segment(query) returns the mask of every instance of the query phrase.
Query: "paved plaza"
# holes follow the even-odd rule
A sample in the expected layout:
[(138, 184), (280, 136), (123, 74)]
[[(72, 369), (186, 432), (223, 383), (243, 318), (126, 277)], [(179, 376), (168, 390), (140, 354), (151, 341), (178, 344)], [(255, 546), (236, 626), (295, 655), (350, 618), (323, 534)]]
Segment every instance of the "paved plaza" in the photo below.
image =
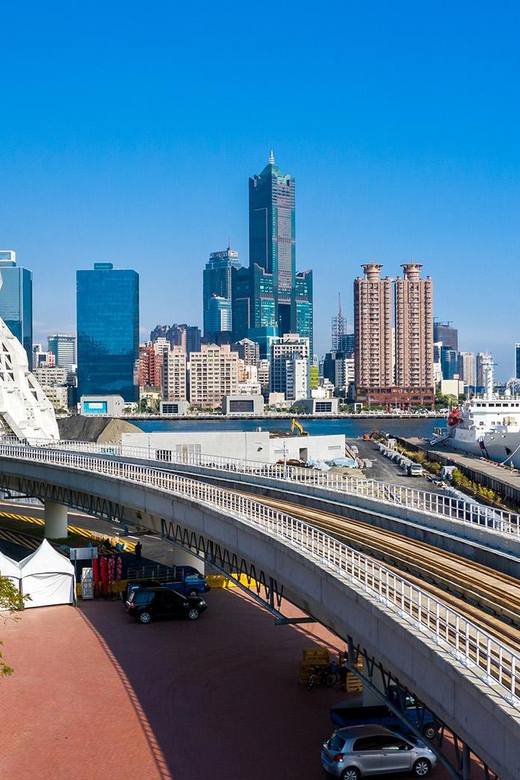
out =
[[(209, 608), (198, 622), (168, 621), (142, 626), (127, 616), (122, 604), (116, 601), (81, 602), (79, 608), (63, 606), (26, 610), (18, 623), (1, 624), (5, 654), (16, 673), (0, 683), (3, 716), (0, 734), (0, 777), (4, 780), (88, 780), (99, 777), (115, 780), (253, 780), (325, 780), (318, 758), (321, 742), (333, 731), (328, 719), (329, 706), (347, 697), (341, 690), (315, 689), (309, 692), (297, 680), (302, 649), (317, 643), (340, 649), (340, 640), (315, 624), (275, 626), (272, 617), (248, 597), (235, 590), (212, 590), (208, 595)], [(446, 780), (447, 774), (438, 766), (433, 780)]]

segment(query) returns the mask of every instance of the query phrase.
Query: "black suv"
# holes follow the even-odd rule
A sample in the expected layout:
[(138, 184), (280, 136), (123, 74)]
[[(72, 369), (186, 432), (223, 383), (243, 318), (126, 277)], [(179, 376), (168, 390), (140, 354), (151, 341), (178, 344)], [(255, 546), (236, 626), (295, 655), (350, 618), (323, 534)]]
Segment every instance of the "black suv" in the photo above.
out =
[(176, 618), (186, 618), (190, 620), (197, 620), (207, 607), (206, 601), (198, 597), (188, 597), (165, 587), (141, 587), (130, 592), (126, 605), (127, 612), (145, 625), (153, 619)]

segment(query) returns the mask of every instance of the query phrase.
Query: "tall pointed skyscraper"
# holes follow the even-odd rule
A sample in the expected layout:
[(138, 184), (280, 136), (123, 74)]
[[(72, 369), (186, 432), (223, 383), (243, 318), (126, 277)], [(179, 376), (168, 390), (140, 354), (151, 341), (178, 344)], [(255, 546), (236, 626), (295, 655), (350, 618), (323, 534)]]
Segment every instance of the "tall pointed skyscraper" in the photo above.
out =
[(249, 277), (250, 299), (248, 314), (249, 338), (259, 342), (265, 357), (268, 350), (268, 344), (271, 338), (289, 333), (297, 333), (309, 339), (312, 352), (312, 271), (296, 274), (295, 241), (295, 181), (292, 176), (283, 173), (275, 163), (272, 150), (269, 161), (261, 173), (249, 179), (249, 240), (250, 260)]

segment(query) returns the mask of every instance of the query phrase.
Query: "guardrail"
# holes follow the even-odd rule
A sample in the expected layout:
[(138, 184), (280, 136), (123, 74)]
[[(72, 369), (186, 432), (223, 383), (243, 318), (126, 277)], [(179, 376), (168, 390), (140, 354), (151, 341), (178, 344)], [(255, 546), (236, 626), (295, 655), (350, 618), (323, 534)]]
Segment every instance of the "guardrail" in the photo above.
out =
[[(287, 480), (317, 487), (346, 495), (360, 496), (385, 503), (457, 520), (466, 523), (479, 525), (484, 529), (504, 535), (520, 537), (520, 515), (451, 496), (399, 485), (335, 473), (317, 471), (312, 469), (204, 454), (124, 445), (66, 441), (46, 442), (35, 440), (29, 442), (31, 446), (78, 452), (83, 452), (144, 460), (152, 460), (158, 463), (216, 469), (224, 471), (248, 474), (280, 480)], [(14, 447), (24, 446), (15, 440), (7, 442)]]
[(380, 603), (401, 619), (405, 620), (415, 634), (419, 628), (511, 704), (520, 708), (520, 655), (441, 602), (376, 561), (306, 523), (240, 494), (183, 476), (148, 466), (90, 457), (84, 454), (54, 451), (43, 448), (0, 444), (0, 456), (78, 469), (93, 474), (107, 475), (170, 493), (225, 512), (227, 516), (253, 526), (289, 546)]

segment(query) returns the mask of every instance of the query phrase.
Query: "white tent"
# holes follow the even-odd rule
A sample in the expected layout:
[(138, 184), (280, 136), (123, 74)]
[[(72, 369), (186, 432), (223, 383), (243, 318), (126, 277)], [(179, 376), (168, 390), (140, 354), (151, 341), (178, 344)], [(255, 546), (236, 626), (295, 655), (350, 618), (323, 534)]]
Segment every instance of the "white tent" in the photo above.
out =
[(32, 599), (25, 601), (25, 608), (61, 604), (69, 604), (74, 602), (75, 582), (75, 574), (73, 564), (61, 554), (56, 551), (45, 538), (36, 551), (25, 558), (20, 562), (21, 575), (22, 579), (21, 588), (23, 594), (29, 594)]
[(7, 556), (0, 551), (0, 575), (11, 580), (14, 585), (19, 589), (20, 587), (21, 572), (19, 563)]

